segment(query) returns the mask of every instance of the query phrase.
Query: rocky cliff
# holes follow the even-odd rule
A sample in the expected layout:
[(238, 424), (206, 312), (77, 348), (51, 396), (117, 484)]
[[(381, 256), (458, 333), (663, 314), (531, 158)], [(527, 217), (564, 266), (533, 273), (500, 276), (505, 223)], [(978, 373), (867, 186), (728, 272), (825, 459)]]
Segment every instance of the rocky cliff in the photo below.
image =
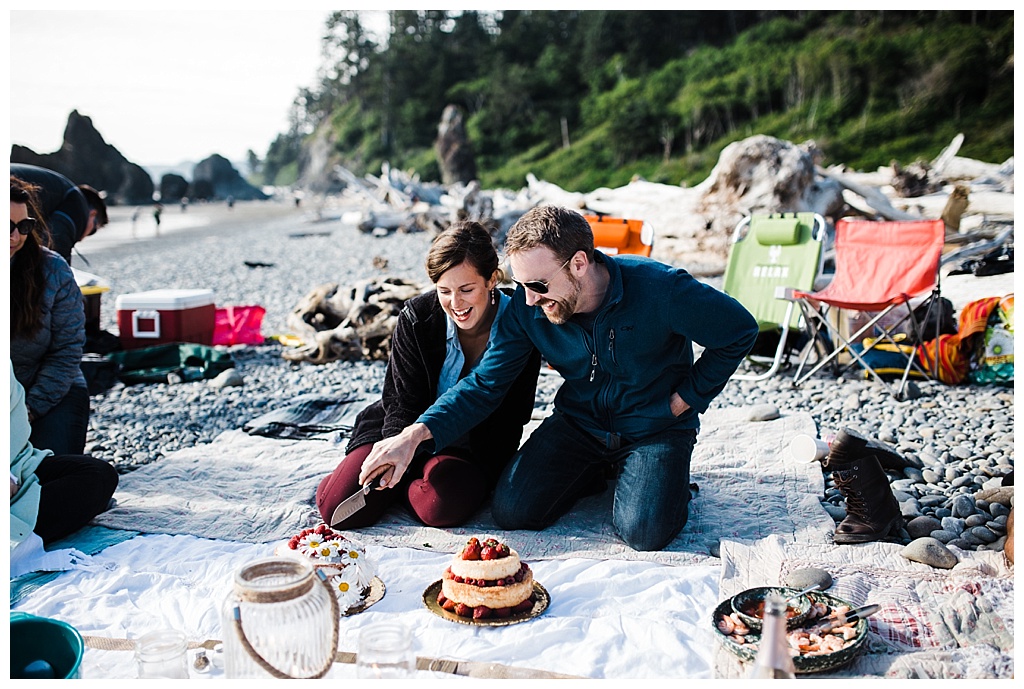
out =
[(231, 196), (236, 200), (264, 200), (269, 197), (261, 191), (244, 180), (228, 159), (218, 154), (214, 154), (195, 166), (189, 193), (190, 197), (196, 199), (226, 199)]
[(11, 162), (31, 164), (57, 171), (78, 184), (86, 184), (106, 193), (108, 203), (112, 205), (122, 204), (129, 205), (152, 203), (155, 184), (148, 173), (140, 166), (129, 161), (114, 147), (106, 142), (94, 127), (90, 118), (79, 114), (77, 110), (70, 113), (64, 133), (62, 145), (58, 151), (46, 154), (39, 154), (26, 147), (15, 144), (11, 149)]

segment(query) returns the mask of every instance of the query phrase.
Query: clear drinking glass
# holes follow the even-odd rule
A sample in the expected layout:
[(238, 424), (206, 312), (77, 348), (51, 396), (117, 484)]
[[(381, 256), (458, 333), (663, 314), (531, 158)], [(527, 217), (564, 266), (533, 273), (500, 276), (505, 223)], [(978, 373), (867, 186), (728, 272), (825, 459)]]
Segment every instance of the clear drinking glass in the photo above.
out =
[(415, 658), (412, 648), (411, 632), (407, 626), (397, 621), (387, 621), (369, 625), (360, 632), (356, 662), (356, 674), (358, 678), (395, 679), (412, 677), (415, 670)]
[(138, 665), (138, 677), (143, 679), (154, 678), (188, 679), (187, 652), (187, 637), (182, 631), (168, 629), (150, 632), (139, 638), (136, 643), (136, 658)]

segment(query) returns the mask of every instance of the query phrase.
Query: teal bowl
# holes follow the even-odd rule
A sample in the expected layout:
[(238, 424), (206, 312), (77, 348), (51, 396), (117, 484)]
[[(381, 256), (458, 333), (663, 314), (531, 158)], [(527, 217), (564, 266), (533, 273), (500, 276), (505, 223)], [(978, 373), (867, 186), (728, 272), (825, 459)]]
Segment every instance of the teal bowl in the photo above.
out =
[(63, 621), (12, 611), (10, 615), (10, 679), (75, 679), (79, 677), (79, 670), (84, 651), (84, 643), (81, 635), (75, 628)]

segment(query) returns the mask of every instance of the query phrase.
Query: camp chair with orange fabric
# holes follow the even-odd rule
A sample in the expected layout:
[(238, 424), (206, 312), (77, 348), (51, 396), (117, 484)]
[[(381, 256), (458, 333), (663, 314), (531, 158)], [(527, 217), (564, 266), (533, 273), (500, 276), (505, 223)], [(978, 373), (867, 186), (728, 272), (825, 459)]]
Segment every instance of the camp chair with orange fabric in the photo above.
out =
[[(897, 399), (903, 399), (907, 381), (912, 371), (925, 378), (937, 378), (937, 370), (927, 371), (918, 364), (917, 357), (921, 342), (938, 338), (939, 332), (924, 334), (922, 324), (927, 321), (931, 309), (937, 309), (940, 297), (939, 266), (945, 235), (945, 225), (941, 219), (914, 221), (867, 221), (841, 219), (835, 225), (835, 274), (831, 282), (823, 289), (813, 292), (793, 290), (788, 294), (801, 308), (813, 339), (823, 331), (836, 342), (834, 350), (808, 370), (803, 371), (806, 357), (802, 359), (793, 379), (793, 385), (799, 385), (827, 365), (836, 363), (843, 352), (849, 352), (854, 361), (838, 369), (840, 373), (854, 363), (859, 363), (869, 376), (888, 388)], [(890, 385), (865, 358), (868, 352), (877, 347), (884, 347), (901, 354), (902, 375)], [(871, 312), (870, 319), (847, 337), (838, 326), (843, 317), (829, 318), (829, 309)], [(926, 296), (921, 305), (911, 305), (911, 298)], [(915, 307), (921, 312), (921, 306), (926, 315), (919, 320)], [(872, 338), (859, 343), (866, 335)]]

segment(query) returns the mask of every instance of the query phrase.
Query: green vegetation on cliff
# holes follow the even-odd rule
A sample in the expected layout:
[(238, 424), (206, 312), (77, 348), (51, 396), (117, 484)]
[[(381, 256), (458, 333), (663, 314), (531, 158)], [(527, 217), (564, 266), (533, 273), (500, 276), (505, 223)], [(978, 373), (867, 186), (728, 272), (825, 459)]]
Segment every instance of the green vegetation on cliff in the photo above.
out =
[(793, 141), (814, 140), (828, 164), (843, 163), (860, 170), (933, 158), (960, 131), (967, 135), (960, 155), (998, 163), (1013, 155), (1013, 11), (459, 11), (390, 11), (388, 36), (373, 37), (356, 11), (336, 11), (326, 23), (321, 83), (298, 93), (291, 130), (274, 140), (261, 166), (267, 182), (290, 183), (302, 169), (302, 149), (315, 132), (328, 135), (333, 159), (358, 173), (378, 173), (383, 160), (398, 168), (415, 168), (425, 180), (441, 178), (432, 149), (443, 107), (453, 103), (462, 109), (483, 186), (520, 188), (528, 172), (573, 191), (588, 191), (601, 186), (620, 186), (636, 175), (658, 182), (693, 184), (705, 179), (726, 144), (759, 133)]

